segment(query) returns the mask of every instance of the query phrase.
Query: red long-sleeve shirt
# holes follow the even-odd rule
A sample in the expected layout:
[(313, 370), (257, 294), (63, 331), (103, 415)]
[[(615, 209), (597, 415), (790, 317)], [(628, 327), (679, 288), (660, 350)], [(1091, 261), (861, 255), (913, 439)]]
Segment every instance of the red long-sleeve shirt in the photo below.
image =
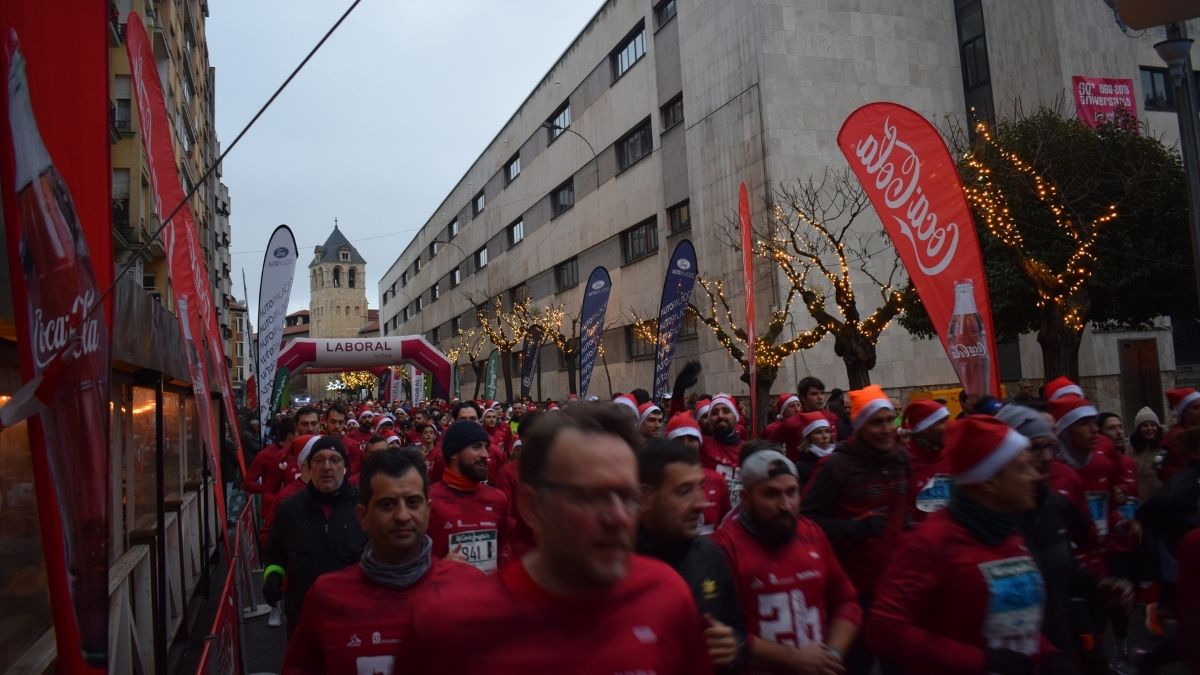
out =
[(432, 555), (436, 557), (444, 557), (453, 549), (460, 548), (470, 563), (483, 572), (494, 573), (502, 561), (507, 560), (508, 501), (504, 493), (490, 485), (480, 484), (478, 491), (466, 492), (450, 487), (443, 481), (429, 487), (430, 511), (428, 532), (433, 541)]
[(1015, 532), (996, 546), (985, 546), (945, 510), (934, 514), (900, 542), (879, 585), (867, 619), (865, 638), (869, 647), (882, 658), (900, 664), (907, 674), (974, 675), (985, 672), (985, 648), (1002, 648), (1021, 652), (1036, 659), (1051, 649), (1041, 633), (1046, 587), (1036, 564), (1025, 547), (1020, 532)]
[(927, 449), (910, 440), (906, 445), (909, 461), (910, 472), (909, 493), (909, 516), (914, 523), (923, 522), (929, 515), (942, 509), (948, 504), (952, 480), (943, 453)]
[(707, 505), (701, 515), (701, 520), (699, 530), (701, 534), (712, 534), (725, 517), (732, 509), (732, 503), (725, 477), (713, 469), (703, 468), (704, 478), (701, 488), (706, 497)]
[(781, 547), (767, 547), (747, 530), (741, 519), (744, 515), (727, 519), (712, 538), (723, 549), (729, 561), (745, 616), (748, 639), (763, 639), (798, 648), (824, 643), (833, 620), (845, 620), (857, 625), (861, 624), (862, 612), (854, 586), (840, 564), (823, 531), (805, 517), (798, 520), (795, 539)]
[(282, 484), (283, 472), (279, 465), (283, 462), (286, 451), (276, 443), (272, 442), (260, 450), (256, 455), (244, 478), (243, 489), (248, 493), (264, 495), (264, 502), (268, 495), (272, 497), (279, 491)]
[(740, 477), (740, 461), (739, 456), (742, 445), (741, 439), (735, 444), (726, 444), (719, 441), (714, 437), (705, 434), (702, 439), (700, 453), (701, 463), (704, 468), (716, 471), (725, 479), (732, 506), (735, 508), (739, 505), (741, 488)]

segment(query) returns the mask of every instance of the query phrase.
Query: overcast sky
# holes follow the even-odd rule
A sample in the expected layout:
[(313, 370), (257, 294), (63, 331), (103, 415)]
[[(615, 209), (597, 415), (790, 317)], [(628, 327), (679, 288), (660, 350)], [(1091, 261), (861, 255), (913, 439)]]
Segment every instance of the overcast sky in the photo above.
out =
[[(368, 303), (378, 307), (378, 280), (458, 180), (599, 8), (600, 0), (364, 0), (223, 162), (223, 182), (230, 188), (231, 206), (233, 295), (243, 298), (241, 274), (245, 273), (252, 319), (257, 326), (257, 289), (266, 241), (277, 224), (289, 224), (297, 238), (299, 257), (289, 312), (309, 306), (308, 266), (315, 246), (325, 242), (337, 217), (339, 226), (367, 261)], [(350, 4), (350, 0), (210, 0), (207, 35), (211, 63), (216, 69), (216, 120), (219, 141), (226, 148), (262, 104)]]

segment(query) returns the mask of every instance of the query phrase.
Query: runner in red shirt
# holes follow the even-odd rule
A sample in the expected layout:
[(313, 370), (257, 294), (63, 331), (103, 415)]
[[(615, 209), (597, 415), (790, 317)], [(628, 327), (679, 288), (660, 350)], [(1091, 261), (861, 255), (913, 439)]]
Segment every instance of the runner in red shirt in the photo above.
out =
[(426, 601), (435, 602), (445, 591), (481, 580), (484, 575), (468, 565), (431, 556), (431, 541), (426, 532), (430, 517), (425, 468), (418, 454), (408, 449), (373, 454), (363, 463), (357, 517), (369, 540), (358, 564), (320, 576), (307, 593), (298, 624), (289, 641), (282, 671), (285, 675), (351, 675), (396, 672), (395, 653), (408, 615), (397, 608)]
[(1178, 470), (1187, 465), (1188, 461), (1179, 443), (1181, 435), (1188, 429), (1200, 428), (1200, 392), (1193, 388), (1188, 387), (1168, 390), (1166, 394), (1171, 411), (1175, 414), (1177, 421), (1167, 431), (1160, 444), (1161, 449), (1157, 461), (1157, 475), (1160, 481), (1165, 481)]
[(257, 453), (243, 481), (243, 488), (247, 493), (263, 495), (260, 512), (264, 514), (273, 507), (273, 503), (284, 482), (284, 471), (287, 466), (287, 451), (295, 437), (295, 425), (293, 420), (285, 418), (277, 422), (273, 429), (274, 440)]
[(701, 462), (704, 467), (718, 472), (725, 480), (732, 505), (736, 509), (741, 490), (739, 478), (740, 464), (740, 455), (743, 439), (737, 434), (737, 425), (740, 418), (737, 407), (732, 398), (725, 393), (714, 396), (708, 411), (711, 433), (702, 438), (701, 451)]
[(348, 458), (347, 475), (358, 475), (365, 453), (358, 443), (353, 442), (345, 433), (346, 429), (345, 425), (348, 416), (346, 410), (341, 404), (335, 403), (329, 407), (325, 415), (325, 434), (339, 440), (345, 449)]
[[(703, 478), (701, 490), (705, 496), (706, 506), (701, 515), (701, 521), (698, 527), (701, 535), (712, 534), (725, 517), (733, 509), (725, 478), (715, 470), (702, 466)], [(678, 439), (690, 448), (696, 451), (698, 458), (702, 440), (702, 435), (698, 424), (687, 411), (673, 416), (667, 426), (667, 439)]]
[(502, 464), (508, 461), (512, 447), (512, 434), (507, 424), (501, 424), (499, 417), (499, 412), (494, 406), (485, 410), (482, 417), (483, 426), (489, 437), (489, 444), (499, 449), (499, 456)]
[(430, 487), (433, 556), (445, 557), (448, 553), (488, 574), (497, 570), (501, 561), (507, 558), (508, 503), (504, 493), (494, 487), (484, 484), (488, 476), (488, 437), (482, 426), (476, 422), (463, 420), (453, 423), (443, 436), (442, 453), (447, 467), (441, 481)]
[(797, 517), (801, 489), (794, 465), (778, 449), (764, 449), (751, 453), (741, 465), (742, 494), (741, 510), (723, 523), (712, 539), (724, 550), (733, 571), (746, 620), (751, 672), (757, 673), (844, 672), (843, 657), (855, 640), (862, 616), (854, 586), (840, 565), (823, 531), (808, 519)]
[(661, 408), (652, 402), (649, 401), (640, 405), (638, 410), (639, 432), (645, 440), (653, 440), (662, 436), (663, 419), (663, 413)]
[(523, 435), (518, 501), (536, 535), (537, 547), (484, 583), (463, 585), (439, 595), (437, 602), (413, 604), (409, 638), (402, 641), (400, 657), (406, 671), (431, 675), (565, 673), (580, 675), (627, 673), (686, 675), (712, 673), (701, 619), (686, 582), (666, 564), (632, 554), (640, 496), (634, 447), (641, 442), (629, 416), (604, 403), (580, 403), (537, 418)]
[(1041, 663), (1044, 672), (1058, 672), (1042, 661), (1052, 648), (1041, 632), (1045, 602), (1045, 582), (1023, 542), (1019, 516), (1035, 508), (1034, 488), (1039, 476), (1029, 452), (1030, 441), (992, 416), (970, 415), (947, 426), (945, 454), (956, 486), (947, 508), (934, 514), (899, 542), (868, 613), (866, 642), (879, 656), (904, 668), (907, 675), (998, 673), (1002, 675), (1032, 675)]
[(782, 423), (786, 420), (801, 412), (801, 403), (799, 397), (789, 391), (778, 395), (776, 408), (777, 412), (776, 419), (768, 424), (761, 433), (763, 438), (781, 443), (786, 442), (777, 435), (782, 427)]
[(911, 474), (910, 485), (909, 515), (913, 522), (919, 523), (932, 513), (942, 509), (949, 502), (951, 482), (944, 466), (943, 439), (944, 428), (949, 418), (949, 411), (944, 405), (932, 400), (912, 401), (905, 409), (903, 427), (909, 435), (906, 446)]

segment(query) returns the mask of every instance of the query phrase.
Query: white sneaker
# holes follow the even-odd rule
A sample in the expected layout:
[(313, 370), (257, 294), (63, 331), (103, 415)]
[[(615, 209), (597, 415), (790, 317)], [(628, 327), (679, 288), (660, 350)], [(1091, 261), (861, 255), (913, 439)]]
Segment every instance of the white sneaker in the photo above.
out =
[(282, 626), (283, 614), (282, 602), (271, 609), (268, 621), (268, 625), (272, 627), (278, 627)]

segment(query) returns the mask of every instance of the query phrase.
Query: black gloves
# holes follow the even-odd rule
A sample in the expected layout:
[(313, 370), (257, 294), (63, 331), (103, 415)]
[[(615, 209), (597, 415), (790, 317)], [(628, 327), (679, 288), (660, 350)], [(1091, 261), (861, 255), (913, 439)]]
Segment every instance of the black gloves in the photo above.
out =
[(698, 383), (698, 378), (701, 371), (701, 365), (699, 361), (689, 361), (683, 367), (674, 382), (672, 393), (673, 400), (678, 400), (682, 398), (686, 390), (694, 386)]
[(262, 588), (263, 596), (269, 605), (276, 606), (283, 597), (282, 585), (283, 579), (283, 575), (277, 573), (268, 575), (264, 581)]
[(1036, 664), (1029, 656), (1013, 650), (1005, 649), (990, 649), (985, 649), (986, 672), (1001, 675), (1030, 675), (1036, 671)]
[(889, 521), (888, 515), (886, 509), (877, 509), (877, 510), (866, 513), (856, 519), (857, 525), (857, 534), (862, 537), (869, 538), (874, 538), (882, 535), (887, 528)]

